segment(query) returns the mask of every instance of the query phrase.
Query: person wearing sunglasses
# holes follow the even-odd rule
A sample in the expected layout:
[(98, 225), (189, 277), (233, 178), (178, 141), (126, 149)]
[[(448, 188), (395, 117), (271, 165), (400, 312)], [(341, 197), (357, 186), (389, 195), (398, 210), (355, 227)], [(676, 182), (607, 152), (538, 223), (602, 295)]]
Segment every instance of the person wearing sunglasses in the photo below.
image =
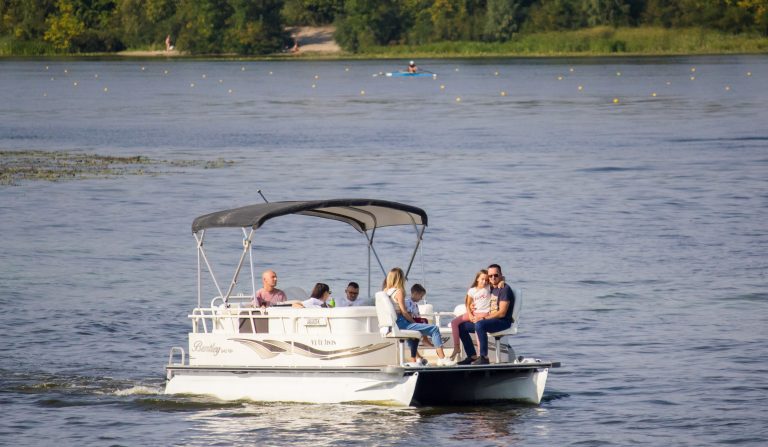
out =
[[(498, 264), (491, 264), (487, 269), (487, 275), (490, 286), (491, 302), (491, 308), (489, 313), (473, 321), (467, 321), (459, 324), (459, 336), (467, 356), (464, 360), (459, 361), (458, 364), (463, 365), (473, 364), (478, 365), (490, 364), (488, 356), (488, 333), (492, 333), (507, 329), (512, 325), (512, 313), (515, 297), (511, 288), (505, 283), (501, 268)], [(476, 333), (480, 351), (478, 356), (470, 333)]]

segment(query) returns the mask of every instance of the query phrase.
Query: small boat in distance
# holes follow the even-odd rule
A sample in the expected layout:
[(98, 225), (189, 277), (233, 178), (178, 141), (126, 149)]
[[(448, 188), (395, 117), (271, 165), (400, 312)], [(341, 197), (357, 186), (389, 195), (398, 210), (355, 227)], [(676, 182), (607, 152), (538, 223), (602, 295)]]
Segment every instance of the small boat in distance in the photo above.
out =
[(413, 72), (400, 71), (396, 72), (389, 72), (385, 73), (385, 76), (390, 77), (423, 77), (436, 78), (438, 74), (434, 73), (421, 71), (419, 72)]
[[(333, 199), (324, 200), (276, 202), (252, 205), (203, 215), (193, 221), (192, 228), (197, 247), (197, 306), (187, 315), (191, 323), (187, 347), (172, 347), (166, 367), (166, 394), (192, 394), (209, 395), (226, 400), (240, 400), (327, 403), (359, 402), (407, 406), (471, 404), (484, 401), (517, 401), (540, 404), (550, 368), (558, 367), (559, 363), (518, 356), (504, 340), (516, 333), (522, 297), (518, 288), (513, 313), (516, 323), (503, 333), (491, 334), (491, 363), (486, 365), (446, 366), (407, 366), (404, 362), (404, 344), (407, 339), (422, 337), (418, 332), (399, 330), (394, 323), (395, 313), (391, 300), (377, 296), (375, 302), (371, 300), (371, 289), (378, 290), (381, 278), (371, 279), (371, 266), (373, 259), (387, 273), (374, 247), (376, 229), (397, 226), (415, 229), (416, 245), (404, 270), (407, 277), (421, 244), (428, 221), (426, 211), (410, 205), (376, 199)], [(294, 308), (289, 306), (253, 307), (251, 301), (256, 291), (256, 277), (253, 260), (253, 240), (255, 232), (267, 221), (289, 215), (296, 215), (332, 220), (347, 224), (365, 237), (368, 252), (368, 306), (333, 308)], [(206, 232), (221, 228), (233, 228), (240, 257), (228, 285), (217, 280), (204, 244)], [(430, 303), (421, 306), (423, 316), (439, 326), (446, 347), (452, 346), (450, 328), (445, 326), (454, 316), (454, 312), (435, 312)], [(246, 283), (254, 289), (249, 293), (233, 293), (245, 264), (250, 264), (250, 277)], [(203, 270), (209, 271), (213, 284), (206, 287), (217, 294), (209, 301), (203, 297)], [(298, 287), (284, 288), (290, 299), (306, 299), (308, 294)], [(436, 354), (422, 346), (424, 356), (434, 361)]]

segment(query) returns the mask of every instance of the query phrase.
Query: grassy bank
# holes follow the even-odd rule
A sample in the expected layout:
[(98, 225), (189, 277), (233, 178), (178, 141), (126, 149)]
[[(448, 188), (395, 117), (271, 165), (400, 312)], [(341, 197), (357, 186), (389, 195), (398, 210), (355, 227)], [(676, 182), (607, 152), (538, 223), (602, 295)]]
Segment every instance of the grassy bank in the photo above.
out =
[(617, 55), (653, 55), (763, 53), (768, 53), (768, 37), (727, 34), (705, 29), (623, 28), (599, 27), (581, 30), (517, 35), (510, 41), (501, 43), (485, 42), (445, 42), (415, 46), (387, 46), (367, 48), (363, 56), (372, 57), (461, 57), (484, 56), (594, 56)]

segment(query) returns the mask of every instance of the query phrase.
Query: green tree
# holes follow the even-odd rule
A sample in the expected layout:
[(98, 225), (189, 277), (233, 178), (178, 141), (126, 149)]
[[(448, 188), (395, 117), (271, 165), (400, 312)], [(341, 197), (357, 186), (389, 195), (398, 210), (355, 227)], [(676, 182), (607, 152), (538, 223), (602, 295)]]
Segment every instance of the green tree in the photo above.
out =
[(46, 17), (57, 10), (54, 0), (0, 0), (0, 36), (9, 35), (16, 39), (23, 40), (34, 40), (41, 39), (48, 28), (46, 21)]
[(232, 10), (232, 14), (226, 21), (227, 26), (224, 35), (223, 50), (227, 52), (234, 52), (240, 54), (265, 54), (280, 50), (287, 38), (287, 34), (283, 30), (280, 13), (283, 1), (277, 0), (263, 0), (259, 1), (247, 0), (230, 0), (229, 4)]
[(457, 40), (463, 37), (467, 34), (467, 30), (466, 25), (468, 17), (465, 0), (435, 0), (430, 9), (431, 16), (434, 29), (434, 38), (438, 40)]
[(57, 12), (50, 16), (46, 19), (47, 29), (44, 35), (44, 39), (53, 44), (56, 49), (69, 51), (72, 45), (72, 40), (82, 34), (86, 28), (84, 23), (75, 16), (74, 6), (71, 0), (58, 0), (56, 3)]
[(483, 35), (486, 40), (497, 41), (504, 41), (509, 40), (514, 32), (518, 31), (521, 8), (520, 2), (515, 0), (488, 0), (486, 14), (486, 19), (483, 31)]
[(347, 0), (343, 14), (337, 18), (335, 38), (341, 47), (350, 52), (356, 52), (371, 46), (380, 45), (385, 45), (399, 41), (403, 34), (403, 12), (400, 2), (396, 1), (360, 0)]
[(337, 15), (343, 11), (344, 5), (344, 0), (286, 0), (281, 13), (286, 24), (291, 25), (306, 25), (315, 26), (333, 23)]
[(179, 27), (177, 42), (178, 47), (192, 53), (218, 53), (222, 51), (223, 45), (223, 32), (227, 20), (233, 11), (226, 0), (181, 0), (177, 7), (177, 23)]

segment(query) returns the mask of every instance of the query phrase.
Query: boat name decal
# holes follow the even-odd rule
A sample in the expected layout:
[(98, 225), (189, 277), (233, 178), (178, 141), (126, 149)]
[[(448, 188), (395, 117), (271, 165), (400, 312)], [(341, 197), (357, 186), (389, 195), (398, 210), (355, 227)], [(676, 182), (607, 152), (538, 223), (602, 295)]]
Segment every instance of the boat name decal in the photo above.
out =
[(372, 344), (350, 348), (334, 350), (324, 350), (315, 348), (310, 345), (335, 346), (336, 344), (335, 340), (323, 339), (315, 339), (311, 340), (309, 345), (298, 342), (294, 342), (278, 340), (258, 340), (238, 338), (231, 339), (232, 340), (246, 345), (258, 354), (262, 359), (271, 358), (281, 354), (289, 355), (293, 354), (321, 360), (335, 360), (369, 354), (391, 346), (391, 342)]
[(192, 352), (198, 352), (213, 353), (214, 357), (220, 354), (228, 354), (233, 352), (232, 349), (222, 347), (214, 343), (206, 345), (201, 341), (197, 340), (194, 344), (192, 348)]

